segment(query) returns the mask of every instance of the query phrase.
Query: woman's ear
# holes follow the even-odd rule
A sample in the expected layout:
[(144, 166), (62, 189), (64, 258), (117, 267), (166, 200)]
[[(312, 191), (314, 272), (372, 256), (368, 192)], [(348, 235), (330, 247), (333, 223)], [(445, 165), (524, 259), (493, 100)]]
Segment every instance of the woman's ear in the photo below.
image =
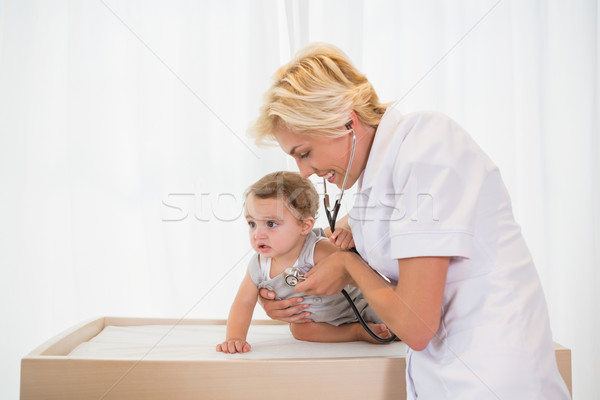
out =
[(300, 222), (301, 226), (301, 230), (302, 234), (306, 235), (307, 234), (313, 229), (315, 222), (314, 218), (310, 217), (306, 218), (305, 218)]
[(346, 127), (348, 129), (352, 129), (352, 128), (356, 129), (356, 127), (358, 124), (358, 118), (355, 111), (351, 109), (349, 121), (347, 122)]

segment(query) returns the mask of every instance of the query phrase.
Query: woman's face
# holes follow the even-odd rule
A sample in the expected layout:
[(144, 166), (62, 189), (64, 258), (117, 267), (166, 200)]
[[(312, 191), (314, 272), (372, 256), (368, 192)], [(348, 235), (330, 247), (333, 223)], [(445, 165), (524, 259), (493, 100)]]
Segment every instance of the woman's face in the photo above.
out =
[[(283, 151), (290, 155), (295, 159), (302, 177), (307, 178), (314, 173), (341, 188), (343, 183), (352, 150), (352, 133), (340, 137), (324, 136), (312, 136), (297, 133), (286, 127), (279, 127), (275, 133), (275, 137)], [(357, 161), (356, 155), (346, 184), (346, 188), (353, 186), (362, 171), (361, 163)]]

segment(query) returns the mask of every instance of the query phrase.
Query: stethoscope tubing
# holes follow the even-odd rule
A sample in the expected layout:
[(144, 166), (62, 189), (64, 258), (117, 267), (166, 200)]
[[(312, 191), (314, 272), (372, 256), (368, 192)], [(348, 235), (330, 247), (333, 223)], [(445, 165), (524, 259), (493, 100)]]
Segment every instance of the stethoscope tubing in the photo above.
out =
[(396, 335), (392, 333), (391, 337), (384, 339), (375, 334), (369, 327), (364, 320), (360, 314), (353, 301), (344, 288), (341, 292), (342, 293), (351, 307), (355, 314), (359, 322), (365, 330), (372, 338), (381, 343), (389, 343), (397, 339)]

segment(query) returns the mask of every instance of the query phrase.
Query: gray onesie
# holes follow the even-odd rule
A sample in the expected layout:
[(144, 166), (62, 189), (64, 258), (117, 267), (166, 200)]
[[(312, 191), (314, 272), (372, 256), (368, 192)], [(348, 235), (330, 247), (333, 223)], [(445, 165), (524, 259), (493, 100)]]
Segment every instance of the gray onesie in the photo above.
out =
[[(286, 284), (283, 273), (271, 279), (261, 268), (258, 253), (251, 258), (248, 268), (250, 277), (259, 289), (265, 288), (275, 292), (277, 300), (300, 296), (304, 297), (304, 303), (311, 306), (306, 310), (312, 312), (309, 318), (316, 322), (325, 322), (335, 326), (348, 323), (359, 322), (344, 296), (340, 293), (329, 296), (306, 296), (302, 293), (296, 293), (293, 287)], [(299, 268), (305, 275), (314, 265), (313, 255), (316, 243), (326, 237), (322, 229), (318, 228), (310, 232), (307, 236), (299, 256), (294, 266)], [(380, 319), (366, 302), (359, 288), (348, 285), (345, 289), (366, 322), (383, 323)]]

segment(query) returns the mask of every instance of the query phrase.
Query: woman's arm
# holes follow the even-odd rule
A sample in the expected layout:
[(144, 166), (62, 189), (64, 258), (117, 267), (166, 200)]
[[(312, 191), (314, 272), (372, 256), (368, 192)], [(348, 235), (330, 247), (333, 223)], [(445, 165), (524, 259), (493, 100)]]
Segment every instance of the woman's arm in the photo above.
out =
[(230, 310), (227, 322), (227, 326), (226, 341), (217, 345), (217, 351), (228, 353), (248, 352), (251, 348), (250, 344), (246, 342), (247, 333), (251, 322), (253, 313), (258, 297), (258, 289), (247, 272), (241, 284)]
[(357, 255), (347, 252), (338, 252), (329, 256), (307, 273), (307, 279), (296, 286), (296, 291), (303, 291), (307, 294), (326, 295), (336, 293), (348, 283), (352, 281), (361, 289), (368, 303), (392, 331), (410, 347), (415, 350), (421, 350), (426, 347), (439, 328), (444, 289), (449, 262), (449, 257), (423, 257), (403, 259), (398, 260), (399, 275), (397, 287), (391, 285), (372, 269)]

